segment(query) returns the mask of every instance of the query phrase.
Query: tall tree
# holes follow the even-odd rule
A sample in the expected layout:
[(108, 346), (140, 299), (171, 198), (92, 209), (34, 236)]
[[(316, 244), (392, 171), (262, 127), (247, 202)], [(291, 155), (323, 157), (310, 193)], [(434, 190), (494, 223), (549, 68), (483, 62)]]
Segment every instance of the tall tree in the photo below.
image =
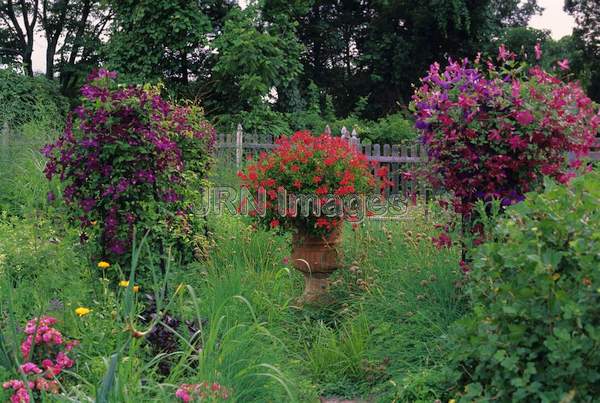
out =
[(496, 26), (500, 28), (511, 27), (524, 27), (528, 25), (529, 21), (534, 14), (539, 14), (543, 11), (543, 7), (538, 4), (538, 0), (494, 0), (490, 3), (491, 9), (491, 14), (493, 15)]
[(587, 89), (589, 96), (595, 100), (600, 102), (600, 7), (597, 0), (565, 0), (565, 10), (574, 16), (577, 25), (574, 31), (574, 36), (578, 39), (579, 47), (583, 49), (588, 59), (588, 68), (590, 72), (589, 85)]
[(39, 0), (0, 0), (0, 19), (4, 29), (8, 31), (8, 36), (14, 39), (16, 46), (16, 50), (21, 59), (25, 71), (29, 76), (33, 76), (33, 70), (32, 59), (36, 29), (39, 13)]
[(265, 105), (265, 99), (275, 91), (277, 92), (291, 82), (300, 74), (302, 66), (299, 60), (302, 47), (296, 38), (294, 25), (284, 16), (278, 16), (276, 24), (266, 24), (255, 7), (249, 7), (244, 10), (233, 9), (224, 25), (222, 34), (213, 42), (215, 62), (210, 83), (213, 90), (212, 98), (215, 111), (220, 114), (236, 114), (244, 111), (248, 112)]
[(191, 71), (196, 69), (210, 54), (207, 48), (208, 36), (212, 29), (210, 18), (205, 13), (202, 2), (182, 0), (116, 0), (112, 2), (116, 17), (108, 47), (108, 59), (111, 66), (121, 72), (131, 75), (134, 79), (153, 80), (165, 77), (187, 84)]
[(102, 0), (70, 0), (70, 5), (64, 25), (62, 29), (60, 46), (53, 52), (57, 54), (57, 60), (62, 92), (67, 95), (73, 96), (82, 78), (89, 70), (100, 62), (101, 54), (100, 50), (104, 44), (103, 40), (109, 29), (114, 13), (108, 4)]
[(46, 61), (46, 78), (52, 80), (54, 77), (54, 64), (56, 51), (60, 37), (64, 29), (69, 9), (69, 0), (60, 0), (54, 1), (46, 0), (42, 0), (41, 9), (41, 24), (47, 40)]

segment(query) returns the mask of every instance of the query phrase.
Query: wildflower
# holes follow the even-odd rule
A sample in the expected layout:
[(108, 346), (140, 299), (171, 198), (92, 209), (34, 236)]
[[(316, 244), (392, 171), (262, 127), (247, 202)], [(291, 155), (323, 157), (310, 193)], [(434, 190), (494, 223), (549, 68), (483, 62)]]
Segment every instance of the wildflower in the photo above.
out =
[(139, 292), (140, 288), (140, 286), (138, 285), (136, 285), (132, 287), (133, 292), (135, 293)]
[(501, 60), (506, 61), (510, 56), (510, 52), (508, 51), (507, 50), (504, 44), (501, 44), (498, 50), (498, 56), (499, 60)]
[(20, 368), (23, 373), (27, 375), (32, 374), (38, 374), (42, 373), (42, 370), (35, 364), (31, 362), (27, 362), (27, 363), (21, 365)]
[(129, 281), (127, 280), (123, 280), (119, 282), (119, 286), (125, 288), (129, 286)]
[(535, 45), (535, 54), (536, 60), (540, 60), (542, 56), (542, 52), (541, 45), (539, 42)]
[(562, 71), (566, 71), (570, 69), (569, 59), (563, 59), (562, 61), (558, 61), (557, 63), (559, 67)]
[(109, 263), (105, 261), (100, 261), (98, 264), (98, 268), (102, 269), (106, 269), (110, 267), (110, 263)]
[(88, 315), (91, 311), (91, 309), (84, 307), (77, 307), (79, 308), (75, 309), (75, 313), (80, 317), (82, 317)]

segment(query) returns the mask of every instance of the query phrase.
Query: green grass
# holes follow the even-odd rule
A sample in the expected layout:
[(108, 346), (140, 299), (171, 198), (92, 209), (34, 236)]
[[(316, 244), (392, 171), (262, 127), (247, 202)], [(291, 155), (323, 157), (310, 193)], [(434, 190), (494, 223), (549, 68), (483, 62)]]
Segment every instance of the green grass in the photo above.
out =
[[(375, 221), (345, 230), (343, 243), (345, 267), (332, 277), (331, 305), (298, 307), (296, 301), (302, 290), (302, 276), (283, 262), (290, 253), (290, 238), (254, 229), (246, 219), (231, 216), (211, 217), (215, 244), (207, 261), (183, 266), (171, 262), (164, 297), (159, 296), (163, 286), (148, 279), (139, 294), (130, 294), (108, 278), (127, 278), (130, 268), (111, 267), (107, 277), (98, 269), (87, 246), (79, 244), (79, 232), (63, 220), (61, 212), (44, 203), (48, 187), (41, 171), (41, 156), (30, 147), (11, 166), (12, 177), (0, 181), (2, 195), (0, 225), (0, 382), (14, 377), (20, 339), (14, 330), (36, 315), (51, 314), (59, 319), (59, 328), (67, 337), (81, 340), (76, 367), (66, 376), (60, 401), (113, 401), (118, 402), (173, 401), (177, 384), (215, 381), (230, 389), (232, 402), (277, 402), (284, 401), (317, 402), (320, 396), (360, 398), (376, 401), (429, 401), (447, 397), (447, 332), (450, 325), (465, 312), (466, 305), (459, 287), (458, 250), (436, 250), (429, 240), (434, 223), (426, 221), (421, 210), (415, 207), (403, 221)], [(132, 338), (127, 326), (142, 309), (143, 293), (155, 293), (174, 316), (203, 323), (201, 334), (192, 342), (189, 334), (178, 334), (179, 350), (168, 358), (173, 363), (171, 373), (164, 378), (157, 373), (158, 362), (166, 357), (152, 353), (143, 338)], [(73, 311), (83, 305), (93, 311), (80, 319)], [(157, 259), (143, 259), (156, 252), (141, 248), (142, 263)], [(222, 172), (215, 176), (236, 183), (232, 173)], [(0, 402), (7, 399), (6, 393), (0, 390)], [(142, 331), (147, 329), (138, 321), (134, 325)]]

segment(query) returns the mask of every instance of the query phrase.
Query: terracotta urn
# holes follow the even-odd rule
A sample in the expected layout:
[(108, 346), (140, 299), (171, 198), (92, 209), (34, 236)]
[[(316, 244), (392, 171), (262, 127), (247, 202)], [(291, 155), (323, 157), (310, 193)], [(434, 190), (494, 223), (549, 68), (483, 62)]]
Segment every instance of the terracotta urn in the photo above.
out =
[(300, 231), (293, 235), (292, 246), (292, 261), (295, 268), (304, 274), (305, 282), (305, 287), (302, 299), (305, 302), (318, 302), (327, 294), (329, 286), (329, 276), (336, 270), (341, 267), (342, 256), (341, 247), (341, 226), (339, 226), (327, 236), (317, 236)]

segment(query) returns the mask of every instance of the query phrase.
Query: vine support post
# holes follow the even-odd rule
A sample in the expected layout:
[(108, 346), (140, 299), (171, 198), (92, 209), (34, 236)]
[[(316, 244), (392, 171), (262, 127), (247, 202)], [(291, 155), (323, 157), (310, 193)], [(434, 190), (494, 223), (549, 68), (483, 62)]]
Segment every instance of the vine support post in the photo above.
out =
[(236, 166), (239, 170), (240, 169), (242, 160), (243, 152), (243, 128), (241, 124), (241, 123), (237, 125), (236, 138)]

